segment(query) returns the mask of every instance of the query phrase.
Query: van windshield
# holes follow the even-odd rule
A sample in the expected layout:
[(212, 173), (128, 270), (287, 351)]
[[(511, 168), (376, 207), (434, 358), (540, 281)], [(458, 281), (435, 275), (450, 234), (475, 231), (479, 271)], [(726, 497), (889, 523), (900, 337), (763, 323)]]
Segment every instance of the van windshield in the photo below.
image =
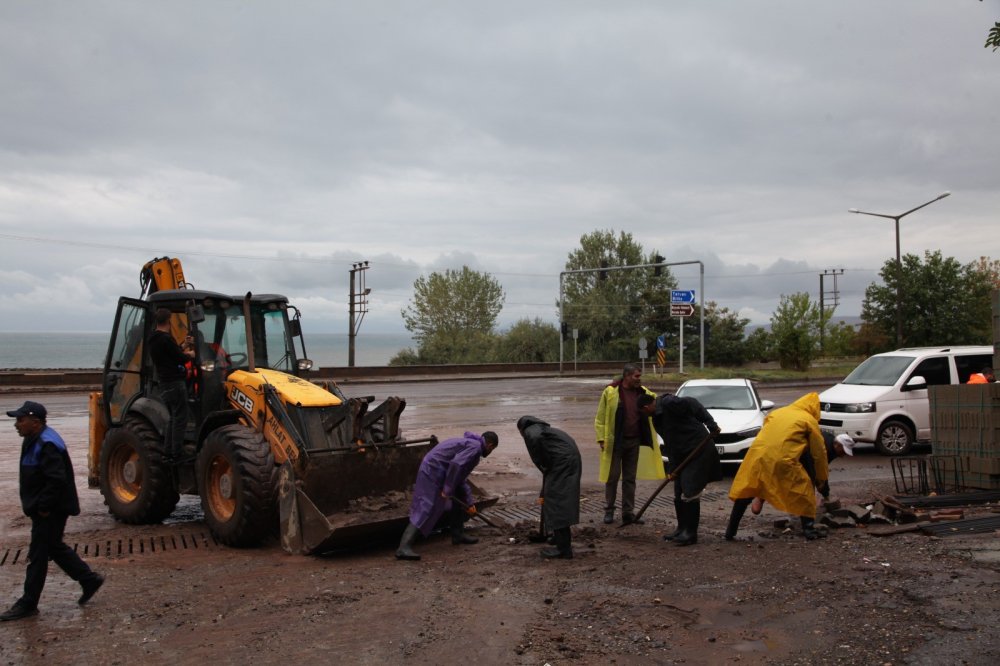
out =
[(907, 356), (873, 356), (864, 361), (843, 380), (842, 384), (885, 386), (891, 386), (895, 384), (902, 374), (913, 362), (913, 357)]

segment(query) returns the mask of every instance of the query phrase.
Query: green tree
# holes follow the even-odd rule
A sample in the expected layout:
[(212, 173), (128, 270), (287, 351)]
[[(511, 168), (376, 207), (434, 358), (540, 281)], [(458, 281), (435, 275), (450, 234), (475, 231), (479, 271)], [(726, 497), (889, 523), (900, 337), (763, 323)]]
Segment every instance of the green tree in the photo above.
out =
[(568, 329), (579, 329), (580, 358), (589, 360), (624, 359), (635, 357), (637, 338), (655, 336), (677, 326), (669, 316), (670, 290), (677, 285), (669, 269), (664, 268), (658, 276), (653, 269), (620, 269), (620, 267), (658, 263), (656, 251), (645, 256), (642, 246), (628, 233), (598, 230), (581, 237), (579, 248), (570, 252), (564, 269), (570, 271), (607, 267), (613, 269), (603, 273), (591, 272), (566, 275), (563, 282), (563, 317)]
[(776, 358), (774, 347), (774, 339), (770, 332), (762, 327), (753, 330), (746, 338), (744, 345), (747, 360), (757, 361), (766, 363)]
[(996, 263), (986, 258), (964, 266), (952, 257), (944, 258), (940, 251), (926, 251), (922, 260), (915, 254), (906, 254), (901, 258), (902, 271), (897, 270), (895, 260), (888, 260), (880, 272), (882, 283), (872, 283), (866, 290), (862, 310), (863, 320), (889, 341), (887, 348), (894, 348), (896, 340), (896, 321), (897, 285), (901, 294), (902, 346), (924, 346), (970, 344), (989, 344), (991, 339), (990, 294), (994, 287)]
[(559, 359), (559, 331), (557, 327), (538, 318), (531, 320), (525, 318), (515, 323), (506, 331), (499, 335), (491, 355), (491, 361), (505, 363), (530, 362), (553, 362)]
[(411, 304), (401, 311), (405, 327), (413, 334), (418, 346), (417, 355), (421, 363), (455, 363), (481, 361), (492, 345), (495, 324), (505, 299), (505, 294), (499, 282), (492, 276), (464, 267), (460, 270), (447, 270), (443, 273), (436, 272), (418, 278), (414, 283), (414, 295)]
[(984, 46), (986, 48), (992, 47), (994, 52), (1000, 47), (1000, 22), (995, 22), (994, 26), (991, 29), (988, 34), (988, 38)]
[(857, 353), (857, 332), (853, 326), (844, 322), (838, 322), (837, 324), (827, 327), (824, 333), (822, 349), (824, 355), (829, 356), (851, 356)]
[[(706, 362), (717, 365), (740, 366), (748, 359), (745, 339), (745, 330), (749, 320), (710, 300), (705, 306), (705, 317), (706, 339), (705, 350)], [(696, 333), (692, 337), (692, 345), (689, 349), (691, 353), (697, 354), (700, 349), (700, 337), (697, 332), (698, 328), (698, 311), (691, 317)], [(689, 336), (685, 332), (685, 344)]]
[(790, 295), (782, 295), (778, 307), (771, 317), (771, 333), (774, 338), (775, 352), (782, 368), (806, 371), (818, 348), (818, 334), (823, 315), (818, 304), (811, 302), (808, 293), (801, 292)]

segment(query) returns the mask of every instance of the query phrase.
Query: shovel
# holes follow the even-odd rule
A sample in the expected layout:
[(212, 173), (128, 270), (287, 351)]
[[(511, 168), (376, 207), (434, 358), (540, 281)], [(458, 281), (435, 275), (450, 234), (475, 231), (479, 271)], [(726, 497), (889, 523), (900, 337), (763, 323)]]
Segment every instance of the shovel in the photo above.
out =
[[(548, 538), (546, 534), (544, 518), (544, 506), (540, 506), (540, 518), (538, 532), (529, 534), (528, 537), (529, 542), (536, 543), (546, 542)], [(544, 496), (544, 476), (543, 478), (543, 484), (540, 496), (540, 501)]]
[[(489, 519), (477, 511), (473, 516), (480, 519), (489, 526), (499, 529), (503, 528)], [(454, 496), (446, 496), (446, 499), (450, 499), (466, 510), (471, 506)]]
[(677, 467), (673, 472), (667, 475), (665, 479), (647, 500), (636, 514), (634, 520), (629, 523), (622, 523), (619, 527), (619, 529), (634, 523), (640, 519), (644, 512), (658, 495), (670, 482), (674, 480), (688, 463), (698, 455), (706, 443), (711, 440), (713, 435), (710, 431), (701, 442), (697, 446)]

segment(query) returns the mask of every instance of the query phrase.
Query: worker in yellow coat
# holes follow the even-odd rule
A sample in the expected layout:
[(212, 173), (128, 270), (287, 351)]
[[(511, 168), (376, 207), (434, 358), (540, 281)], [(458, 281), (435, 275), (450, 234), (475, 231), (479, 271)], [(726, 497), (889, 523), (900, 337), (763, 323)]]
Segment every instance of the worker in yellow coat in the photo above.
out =
[[(828, 481), (829, 471), (825, 446), (818, 423), (820, 412), (818, 393), (813, 392), (805, 395), (788, 406), (772, 411), (766, 418), (760, 432), (747, 452), (734, 479), (729, 495), (734, 503), (725, 536), (726, 540), (733, 540), (746, 509), (755, 498), (761, 498), (779, 510), (801, 517), (804, 537), (811, 540), (825, 535), (815, 528), (816, 507), (814, 486), (819, 487)], [(800, 459), (805, 450), (809, 450), (815, 463), (815, 474), (812, 479)]]
[(605, 508), (604, 523), (609, 524), (613, 522), (618, 483), (621, 478), (622, 496), (622, 524), (643, 523), (641, 519), (637, 520), (634, 511), (636, 479), (653, 480), (665, 478), (664, 467), (650, 416), (641, 413), (637, 398), (644, 393), (656, 397), (653, 392), (641, 385), (641, 368), (633, 364), (625, 364), (621, 378), (614, 381), (603, 390), (595, 419), (596, 440), (601, 452), (599, 480), (605, 484)]

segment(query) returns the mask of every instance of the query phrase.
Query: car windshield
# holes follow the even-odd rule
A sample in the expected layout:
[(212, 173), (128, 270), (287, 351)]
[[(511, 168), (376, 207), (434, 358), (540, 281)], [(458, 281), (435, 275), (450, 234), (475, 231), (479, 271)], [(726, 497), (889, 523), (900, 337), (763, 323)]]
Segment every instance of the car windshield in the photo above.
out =
[(745, 386), (728, 386), (696, 385), (681, 387), (676, 394), (680, 397), (691, 397), (697, 399), (706, 409), (748, 410), (757, 408), (749, 388)]
[(913, 362), (913, 358), (908, 356), (873, 356), (864, 361), (843, 380), (842, 384), (859, 385), (888, 386), (894, 385), (903, 373)]

